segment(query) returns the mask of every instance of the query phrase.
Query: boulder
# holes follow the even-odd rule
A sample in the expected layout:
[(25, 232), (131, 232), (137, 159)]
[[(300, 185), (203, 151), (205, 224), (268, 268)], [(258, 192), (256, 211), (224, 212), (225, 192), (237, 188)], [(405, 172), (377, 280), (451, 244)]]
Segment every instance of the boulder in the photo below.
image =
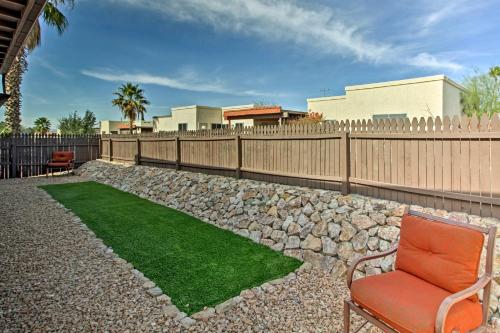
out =
[(301, 244), (301, 249), (316, 251), (316, 252), (321, 251), (322, 247), (322, 244), (321, 239), (309, 234)]

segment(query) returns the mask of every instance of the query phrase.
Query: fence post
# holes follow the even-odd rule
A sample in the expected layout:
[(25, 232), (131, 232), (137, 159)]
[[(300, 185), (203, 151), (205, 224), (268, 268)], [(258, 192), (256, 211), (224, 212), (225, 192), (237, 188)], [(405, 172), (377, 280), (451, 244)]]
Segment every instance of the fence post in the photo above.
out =
[(11, 177), (13, 178), (17, 178), (17, 146), (14, 139), (14, 141), (11, 141), (10, 157), (11, 159)]
[(136, 155), (136, 165), (140, 165), (141, 163), (141, 143), (139, 138), (137, 138), (136, 141), (137, 146), (136, 147), (137, 154)]
[(109, 154), (109, 159), (110, 163), (112, 161), (113, 149), (112, 140), (110, 136), (109, 138), (109, 150), (108, 148)]
[(342, 134), (340, 146), (341, 146), (341, 154), (340, 158), (341, 168), (342, 186), (341, 191), (344, 196), (350, 194), (350, 184), (349, 180), (350, 174), (350, 143), (349, 132), (343, 132)]
[(236, 163), (237, 161), (236, 168), (236, 178), (239, 179), (241, 178), (241, 174), (242, 158), (241, 139), (240, 135), (236, 135), (235, 139), (236, 151)]
[(180, 147), (181, 147), (180, 143), (179, 136), (177, 136), (175, 137), (176, 149), (176, 170), (180, 170), (181, 156), (181, 152)]

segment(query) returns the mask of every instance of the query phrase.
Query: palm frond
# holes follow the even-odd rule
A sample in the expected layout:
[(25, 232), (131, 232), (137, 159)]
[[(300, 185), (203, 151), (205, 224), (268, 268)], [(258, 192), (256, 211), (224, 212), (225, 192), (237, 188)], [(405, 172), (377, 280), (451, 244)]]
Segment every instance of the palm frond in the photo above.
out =
[(59, 34), (62, 34), (68, 26), (68, 21), (65, 15), (57, 8), (53, 0), (52, 2), (47, 2), (44, 7), (42, 16), (46, 24), (50, 26), (55, 27)]
[(36, 47), (40, 46), (41, 42), (41, 29), (39, 20), (38, 19), (28, 34), (26, 39), (25, 41), (25, 45), (28, 49), (29, 51), (33, 51)]

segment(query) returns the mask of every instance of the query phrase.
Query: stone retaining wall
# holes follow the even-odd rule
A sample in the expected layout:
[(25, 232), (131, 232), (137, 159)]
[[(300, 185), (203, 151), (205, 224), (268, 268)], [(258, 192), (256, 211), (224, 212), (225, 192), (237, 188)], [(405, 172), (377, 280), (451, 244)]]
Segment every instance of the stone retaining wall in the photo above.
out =
[[(355, 195), (343, 196), (338, 192), (267, 183), (202, 174), (139, 166), (126, 166), (100, 161), (91, 161), (78, 168), (77, 173), (89, 179), (97, 181), (188, 213), (210, 223), (229, 230), (291, 256), (310, 262), (338, 276), (345, 274), (347, 265), (358, 256), (386, 250), (398, 239), (400, 222), (406, 206), (396, 202)], [(493, 224), (500, 227), (499, 219), (483, 218), (463, 213), (411, 206), (411, 209), (449, 218), (462, 222), (485, 226)], [(355, 274), (359, 277), (389, 271), (393, 268), (393, 256), (368, 262)], [(500, 275), (497, 268), (491, 303), (491, 309), (499, 319)], [(495, 257), (496, 268), (500, 267), (500, 254)], [(497, 253), (500, 253), (500, 239), (497, 243)]]

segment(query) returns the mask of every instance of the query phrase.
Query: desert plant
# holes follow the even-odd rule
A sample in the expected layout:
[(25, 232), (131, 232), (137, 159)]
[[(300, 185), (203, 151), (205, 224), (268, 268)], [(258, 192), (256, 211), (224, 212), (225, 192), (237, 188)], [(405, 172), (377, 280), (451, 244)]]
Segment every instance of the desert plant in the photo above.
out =
[(465, 91), (461, 93), (461, 102), (464, 113), (470, 117), (474, 115), (480, 118), (483, 114), (487, 114), (491, 118), (496, 113), (500, 113), (500, 67), (496, 66), (490, 69), (488, 73), (479, 74), (479, 73), (471, 77), (467, 77), (464, 81)]
[(318, 112), (313, 112), (311, 111), (309, 112), (303, 116), (296, 119), (291, 120), (287, 123), (292, 124), (315, 124), (324, 122), (324, 116), (322, 113)]

